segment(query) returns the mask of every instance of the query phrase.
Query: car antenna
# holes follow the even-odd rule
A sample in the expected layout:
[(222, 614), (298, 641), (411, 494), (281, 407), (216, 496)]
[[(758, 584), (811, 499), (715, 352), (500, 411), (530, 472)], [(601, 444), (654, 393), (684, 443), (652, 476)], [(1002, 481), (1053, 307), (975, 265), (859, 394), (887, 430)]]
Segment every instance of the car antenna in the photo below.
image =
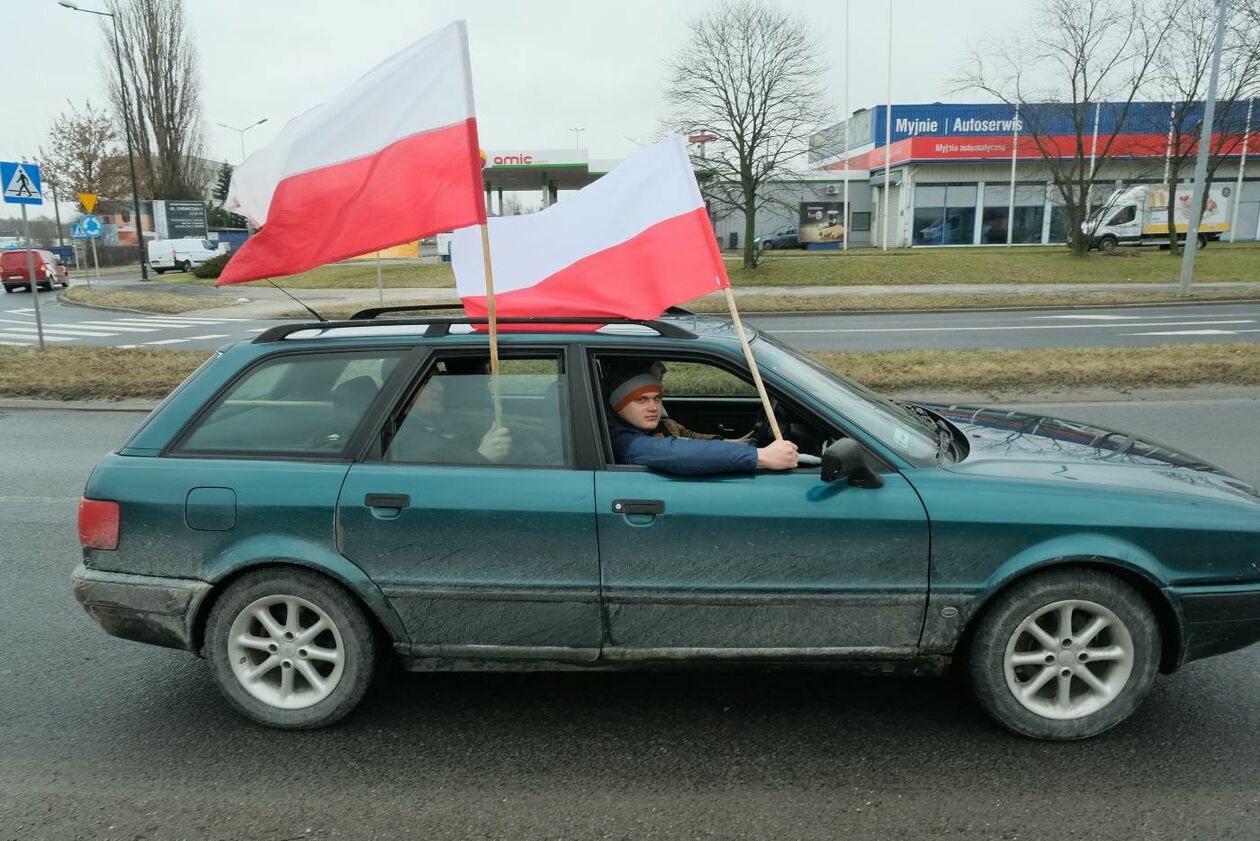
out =
[(327, 323), (328, 320), (317, 312), (311, 307), (298, 299), (289, 292), (275, 283), (272, 279), (268, 278), (267, 282), (285, 294), (309, 312), (322, 323)]

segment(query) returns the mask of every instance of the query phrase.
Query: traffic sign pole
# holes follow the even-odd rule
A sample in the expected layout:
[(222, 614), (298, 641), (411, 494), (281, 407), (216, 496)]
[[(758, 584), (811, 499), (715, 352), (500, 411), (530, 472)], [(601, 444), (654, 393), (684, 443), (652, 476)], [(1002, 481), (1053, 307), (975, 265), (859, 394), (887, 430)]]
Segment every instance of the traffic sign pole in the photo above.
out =
[(27, 261), (28, 275), (36, 319), (38, 339), (38, 349), (41, 351), (45, 350), (45, 346), (41, 314), (38, 296), (38, 281), (35, 274), (33, 254), (34, 244), (30, 234), (26, 205), (22, 203), (21, 210), (25, 236), (27, 243)]
[(91, 238), (91, 243), (93, 262), (96, 279), (99, 285), (100, 281), (99, 262), (97, 253), (96, 242), (96, 238)]

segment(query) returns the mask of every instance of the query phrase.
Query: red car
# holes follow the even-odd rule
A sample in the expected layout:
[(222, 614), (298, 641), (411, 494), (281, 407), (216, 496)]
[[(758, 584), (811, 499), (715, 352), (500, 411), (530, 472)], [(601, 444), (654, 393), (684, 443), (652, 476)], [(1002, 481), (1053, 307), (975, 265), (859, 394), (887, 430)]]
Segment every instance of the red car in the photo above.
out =
[(5, 292), (12, 292), (19, 287), (31, 288), (27, 259), (29, 254), (33, 256), (35, 276), (40, 287), (46, 290), (52, 290), (55, 283), (65, 288), (69, 286), (69, 278), (68, 271), (58, 258), (47, 250), (5, 250), (0, 255), (0, 280), (2, 280)]

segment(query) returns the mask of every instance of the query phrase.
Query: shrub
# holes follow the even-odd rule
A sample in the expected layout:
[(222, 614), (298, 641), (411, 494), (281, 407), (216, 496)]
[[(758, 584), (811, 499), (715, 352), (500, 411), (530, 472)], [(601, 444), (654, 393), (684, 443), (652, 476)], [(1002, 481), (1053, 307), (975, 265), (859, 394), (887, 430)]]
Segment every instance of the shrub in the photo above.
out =
[(215, 257), (193, 268), (193, 273), (196, 277), (203, 278), (218, 278), (231, 256), (230, 254), (224, 254)]

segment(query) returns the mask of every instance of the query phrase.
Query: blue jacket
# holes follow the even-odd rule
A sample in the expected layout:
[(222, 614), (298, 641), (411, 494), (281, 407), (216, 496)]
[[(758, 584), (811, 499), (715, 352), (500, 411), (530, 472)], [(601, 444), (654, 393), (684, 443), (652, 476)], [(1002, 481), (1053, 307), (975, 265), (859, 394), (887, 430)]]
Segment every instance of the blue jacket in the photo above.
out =
[(702, 440), (671, 437), (667, 435), (659, 437), (618, 421), (610, 426), (611, 440), (616, 463), (645, 466), (665, 472), (680, 475), (697, 475), (754, 471), (757, 466), (757, 449), (751, 445), (721, 440)]

